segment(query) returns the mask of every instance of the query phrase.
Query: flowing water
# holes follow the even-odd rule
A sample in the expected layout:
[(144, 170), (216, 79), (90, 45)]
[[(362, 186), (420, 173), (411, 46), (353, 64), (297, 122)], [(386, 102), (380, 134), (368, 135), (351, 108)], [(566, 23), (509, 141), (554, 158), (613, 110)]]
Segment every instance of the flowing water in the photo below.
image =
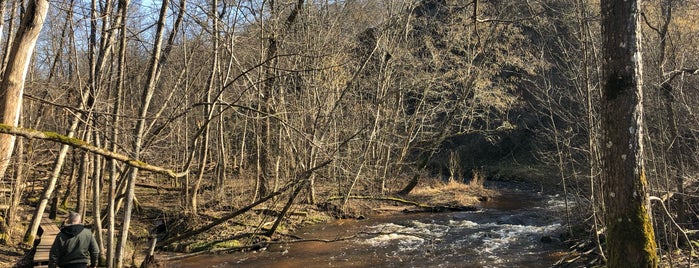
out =
[(562, 198), (518, 191), (510, 191), (492, 201), (482, 203), (482, 210), (467, 212), (441, 213), (423, 213), (385, 216), (362, 220), (340, 220), (327, 224), (314, 225), (300, 229), (296, 234), (305, 239), (342, 240), (334, 242), (323, 242), (315, 241), (274, 245), (262, 251), (217, 255), (198, 256), (171, 263), (170, 267), (319, 267), (548, 267), (558, 260), (559, 255), (566, 247), (556, 238), (563, 231), (564, 205)]

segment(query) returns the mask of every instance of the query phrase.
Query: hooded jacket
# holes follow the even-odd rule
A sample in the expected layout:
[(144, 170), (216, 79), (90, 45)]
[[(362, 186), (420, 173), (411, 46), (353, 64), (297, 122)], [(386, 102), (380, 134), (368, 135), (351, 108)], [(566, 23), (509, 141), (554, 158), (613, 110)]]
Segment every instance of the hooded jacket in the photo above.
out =
[(57, 236), (50, 250), (49, 263), (49, 267), (54, 267), (57, 265), (60, 267), (69, 264), (76, 264), (80, 263), (91, 264), (94, 268), (97, 264), (100, 251), (95, 239), (91, 232), (91, 230), (86, 228), (81, 224), (72, 224), (61, 227), (61, 231)]

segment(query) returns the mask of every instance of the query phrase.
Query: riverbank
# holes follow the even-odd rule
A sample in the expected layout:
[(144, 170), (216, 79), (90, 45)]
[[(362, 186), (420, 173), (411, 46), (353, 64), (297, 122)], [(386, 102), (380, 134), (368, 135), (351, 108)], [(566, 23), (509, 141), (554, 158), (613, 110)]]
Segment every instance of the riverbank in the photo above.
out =
[[(429, 210), (452, 210), (471, 209), (482, 201), (490, 199), (498, 195), (497, 191), (485, 188), (482, 181), (475, 181), (469, 184), (454, 182), (445, 182), (438, 179), (424, 179), (410, 194), (402, 196), (391, 195), (381, 196), (351, 195), (345, 201), (345, 196), (335, 197), (325, 194), (320, 204), (313, 205), (302, 202), (293, 205), (279, 224), (274, 234), (270, 236), (265, 235), (274, 224), (285, 202), (284, 198), (261, 205), (233, 219), (195, 236), (166, 246), (156, 251), (155, 259), (156, 263), (185, 256), (213, 252), (227, 252), (253, 250), (270, 241), (279, 241), (291, 237), (294, 231), (302, 227), (331, 221), (338, 218), (359, 219), (381, 215), (399, 214)], [(155, 235), (161, 238), (170, 237), (201, 227), (226, 215), (246, 204), (246, 200), (223, 198), (219, 196), (204, 196), (201, 200), (207, 200), (197, 218), (182, 214), (177, 205), (179, 196), (178, 192), (144, 187), (140, 187), (137, 213), (133, 217), (129, 248), (127, 252), (127, 265), (139, 266), (145, 258), (150, 238)], [(31, 247), (18, 243), (0, 246), (0, 267), (25, 267), (31, 262)], [(157, 233), (158, 228), (166, 230), (162, 233)], [(16, 226), (17, 232), (21, 232), (20, 228), (24, 226)], [(28, 213), (33, 212), (29, 209), (23, 209)], [(92, 221), (87, 219), (88, 225)]]
[[(540, 193), (536, 191), (507, 189), (502, 191), (498, 196), (486, 201), (479, 201), (477, 211), (453, 211), (445, 213), (397, 213), (393, 210), (368, 216), (364, 219), (338, 219), (327, 223), (301, 227), (293, 232), (293, 237), (272, 241), (254, 252), (224, 252), (227, 254), (205, 254), (167, 262), (163, 267), (185, 268), (192, 267), (353, 267), (546, 267), (556, 262), (568, 248), (566, 243), (559, 238), (559, 233), (564, 231), (560, 210), (564, 209), (560, 196)], [(433, 188), (428, 192), (448, 192)], [(464, 188), (451, 185), (446, 188)], [(549, 242), (541, 238), (550, 238)]]
[[(456, 182), (446, 182), (436, 179), (429, 179), (422, 181), (410, 194), (401, 196), (392, 195), (378, 196), (353, 195), (349, 196), (327, 197), (324, 202), (317, 205), (301, 204), (295, 204), (289, 211), (288, 215), (280, 224), (274, 235), (270, 236), (262, 235), (274, 225), (279, 206), (271, 206), (261, 207), (228, 224), (217, 226), (199, 235), (195, 238), (185, 240), (169, 246), (158, 253), (155, 259), (161, 262), (165, 262), (201, 254), (212, 253), (228, 253), (232, 252), (256, 250), (281, 241), (294, 239), (294, 232), (300, 228), (317, 224), (323, 224), (336, 219), (361, 219), (398, 214), (429, 211), (446, 211), (475, 210), (482, 201), (489, 200), (498, 195), (496, 190), (488, 189), (483, 186), (483, 181), (477, 181), (467, 184)], [(212, 220), (222, 215), (209, 214)]]

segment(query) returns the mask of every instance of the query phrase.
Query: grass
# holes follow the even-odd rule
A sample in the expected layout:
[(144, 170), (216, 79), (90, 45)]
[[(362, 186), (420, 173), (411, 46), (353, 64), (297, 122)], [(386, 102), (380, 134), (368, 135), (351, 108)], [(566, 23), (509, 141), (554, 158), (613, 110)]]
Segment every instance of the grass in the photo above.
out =
[(464, 183), (452, 180), (446, 182), (440, 179), (433, 178), (427, 179), (423, 182), (423, 186), (416, 188), (408, 197), (412, 199), (417, 199), (418, 202), (439, 205), (452, 205), (467, 206), (477, 204), (485, 197), (489, 197), (495, 195), (494, 191), (484, 188), (483, 183), (485, 180), (481, 173), (475, 172), (474, 178), (468, 183)]

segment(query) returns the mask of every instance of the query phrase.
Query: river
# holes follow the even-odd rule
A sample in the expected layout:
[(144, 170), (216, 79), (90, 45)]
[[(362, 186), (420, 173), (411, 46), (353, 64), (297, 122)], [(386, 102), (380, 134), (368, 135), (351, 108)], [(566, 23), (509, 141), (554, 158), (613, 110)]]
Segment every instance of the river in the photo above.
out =
[(335, 242), (325, 242), (313, 241), (271, 245), (266, 250), (220, 255), (207, 255), (192, 257), (172, 263), (168, 267), (301, 267), (305, 268), (322, 267), (548, 267), (557, 261), (567, 248), (557, 237), (564, 231), (563, 221), (564, 205), (562, 197), (538, 194), (525, 191), (509, 190), (492, 200), (481, 204), (482, 208), (476, 211), (445, 213), (422, 213), (382, 216), (361, 220), (339, 220), (329, 223), (310, 226), (299, 229), (296, 234), (305, 239), (332, 240), (345, 238)]

